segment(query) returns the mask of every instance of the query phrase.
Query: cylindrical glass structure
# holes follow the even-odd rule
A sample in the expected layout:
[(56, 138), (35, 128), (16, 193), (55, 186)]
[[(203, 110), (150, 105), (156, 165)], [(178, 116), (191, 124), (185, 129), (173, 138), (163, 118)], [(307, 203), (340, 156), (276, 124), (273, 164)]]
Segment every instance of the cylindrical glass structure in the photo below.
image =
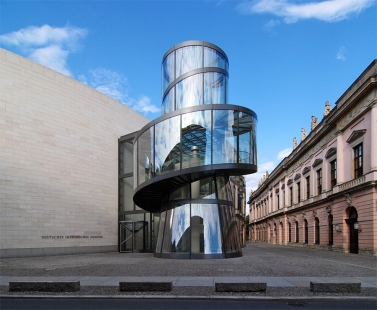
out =
[(234, 199), (230, 186), (229, 176), (248, 174), (257, 171), (256, 136), (257, 115), (248, 108), (228, 104), (228, 58), (220, 48), (210, 43), (201, 41), (188, 41), (174, 46), (164, 55), (162, 63), (162, 116), (151, 122), (139, 131), (135, 139), (134, 150), (134, 201), (136, 205), (150, 212), (161, 212), (155, 252), (155, 257), (174, 258), (228, 258), (242, 255), (233, 203)]

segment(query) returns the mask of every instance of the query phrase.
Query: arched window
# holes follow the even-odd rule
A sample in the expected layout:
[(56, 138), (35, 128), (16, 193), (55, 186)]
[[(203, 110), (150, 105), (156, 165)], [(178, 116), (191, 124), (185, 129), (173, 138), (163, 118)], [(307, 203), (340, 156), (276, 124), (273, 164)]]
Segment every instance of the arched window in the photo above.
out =
[(291, 223), (288, 223), (288, 242), (291, 242)]
[(297, 221), (296, 222), (296, 241), (294, 242), (299, 243), (299, 225)]
[(317, 218), (315, 218), (315, 244), (320, 244), (320, 232), (319, 219)]
[(304, 222), (305, 228), (305, 244), (308, 244), (308, 222), (305, 218)]
[(328, 245), (333, 245), (333, 215), (330, 214), (328, 217), (328, 227), (329, 237), (329, 241)]

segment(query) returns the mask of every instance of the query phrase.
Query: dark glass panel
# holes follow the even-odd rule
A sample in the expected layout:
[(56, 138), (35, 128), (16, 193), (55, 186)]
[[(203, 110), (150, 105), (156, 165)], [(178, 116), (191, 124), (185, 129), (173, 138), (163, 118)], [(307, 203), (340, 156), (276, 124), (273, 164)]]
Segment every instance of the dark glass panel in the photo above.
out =
[(197, 112), (187, 113), (182, 115), (182, 169), (196, 166), (209, 165), (211, 164), (211, 140), (212, 142), (211, 133), (211, 111), (199, 111)]
[(153, 146), (153, 131), (154, 127), (151, 127), (144, 132), (138, 139), (138, 172), (139, 176), (138, 180), (140, 184), (154, 177), (153, 156), (154, 149)]
[(157, 239), (155, 252), (157, 253), (161, 253), (161, 249), (163, 237), (164, 227), (165, 227), (166, 211), (165, 211), (161, 213), (160, 221), (158, 231), (158, 235)]
[(133, 177), (127, 177), (129, 178), (124, 178), (120, 180), (120, 207), (119, 211), (130, 211), (134, 209), (133, 194)]
[(176, 190), (171, 194), (170, 195), (169, 200), (175, 200), (186, 199), (190, 199), (190, 184), (188, 184)]
[(255, 147), (256, 143), (255, 138), (255, 121), (254, 117), (246, 113), (240, 112), (239, 115), (239, 163), (256, 164), (256, 152)]
[(197, 181), (191, 183), (191, 194), (193, 199), (216, 199), (215, 188), (214, 180), (211, 176), (210, 178), (207, 178)]
[(156, 175), (162, 175), (162, 174), (180, 169), (180, 116), (176, 116), (163, 121), (155, 125), (155, 163), (156, 167), (155, 171)]
[(228, 253), (240, 252), (241, 250), (238, 233), (237, 223), (235, 218), (234, 209), (232, 206), (222, 205), (220, 207), (220, 213), (222, 229), (224, 241), (225, 251)]
[(120, 148), (120, 174), (132, 173), (133, 171), (133, 139), (122, 142)]

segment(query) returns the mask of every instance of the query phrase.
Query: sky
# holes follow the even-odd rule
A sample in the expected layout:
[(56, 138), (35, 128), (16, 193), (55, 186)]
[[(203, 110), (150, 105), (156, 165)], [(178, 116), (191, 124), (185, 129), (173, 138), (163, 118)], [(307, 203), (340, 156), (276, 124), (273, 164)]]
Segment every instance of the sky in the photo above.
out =
[(333, 105), (376, 57), (377, 51), (377, 0), (178, 0), (118, 0), (114, 1), (78, 0), (32, 1), (0, 0), (0, 47), (33, 60), (82, 82), (135, 109), (151, 120), (161, 115), (161, 60), (166, 51), (175, 44), (189, 40), (202, 40), (215, 44), (224, 50), (229, 59), (229, 103), (251, 108), (258, 116), (257, 138), (258, 150), (258, 173), (246, 176), (247, 193), (255, 189), (266, 171), (271, 172), (291, 151), (294, 136), (300, 143), (301, 127), (310, 132), (311, 117), (316, 116), (321, 122), (326, 101)]

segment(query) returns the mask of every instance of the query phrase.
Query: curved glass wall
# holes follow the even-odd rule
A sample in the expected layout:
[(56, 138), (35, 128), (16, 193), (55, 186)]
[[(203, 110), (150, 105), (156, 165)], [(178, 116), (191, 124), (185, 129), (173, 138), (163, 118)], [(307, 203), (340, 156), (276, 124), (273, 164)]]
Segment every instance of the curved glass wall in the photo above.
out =
[[(205, 255), (209, 255), (214, 258), (239, 256), (241, 252), (241, 246), (238, 240), (237, 232), (237, 226), (231, 199), (227, 204), (223, 201), (231, 198), (230, 191), (231, 193), (229, 178), (222, 176), (217, 176), (204, 179), (197, 181), (191, 183), (191, 188), (186, 185), (172, 192), (169, 196), (169, 205), (168, 210), (161, 213), (161, 218), (155, 254), (159, 257), (177, 257), (186, 258), (189, 256), (195, 258), (205, 257)], [(178, 199), (189, 200), (189, 203), (178, 203)], [(203, 199), (212, 199), (210, 204)], [(221, 199), (221, 204), (212, 202), (219, 202)], [(216, 182), (218, 191), (216, 191)]]
[(138, 147), (135, 155), (137, 159), (138, 179), (137, 185), (161, 175), (171, 172), (194, 167), (215, 164), (233, 164), (237, 163), (257, 165), (256, 146), (256, 136), (255, 132), (257, 119), (253, 114), (235, 110), (204, 110), (185, 113), (166, 119), (152, 126), (141, 134), (136, 140)]
[(162, 91), (163, 95), (162, 106), (162, 114), (164, 114), (187, 107), (205, 104), (227, 104), (228, 64), (226, 56), (220, 50), (216, 50), (214, 46), (206, 46), (205, 42), (198, 42), (198, 45), (190, 45), (181, 47), (174, 50), (165, 57), (162, 64)]

